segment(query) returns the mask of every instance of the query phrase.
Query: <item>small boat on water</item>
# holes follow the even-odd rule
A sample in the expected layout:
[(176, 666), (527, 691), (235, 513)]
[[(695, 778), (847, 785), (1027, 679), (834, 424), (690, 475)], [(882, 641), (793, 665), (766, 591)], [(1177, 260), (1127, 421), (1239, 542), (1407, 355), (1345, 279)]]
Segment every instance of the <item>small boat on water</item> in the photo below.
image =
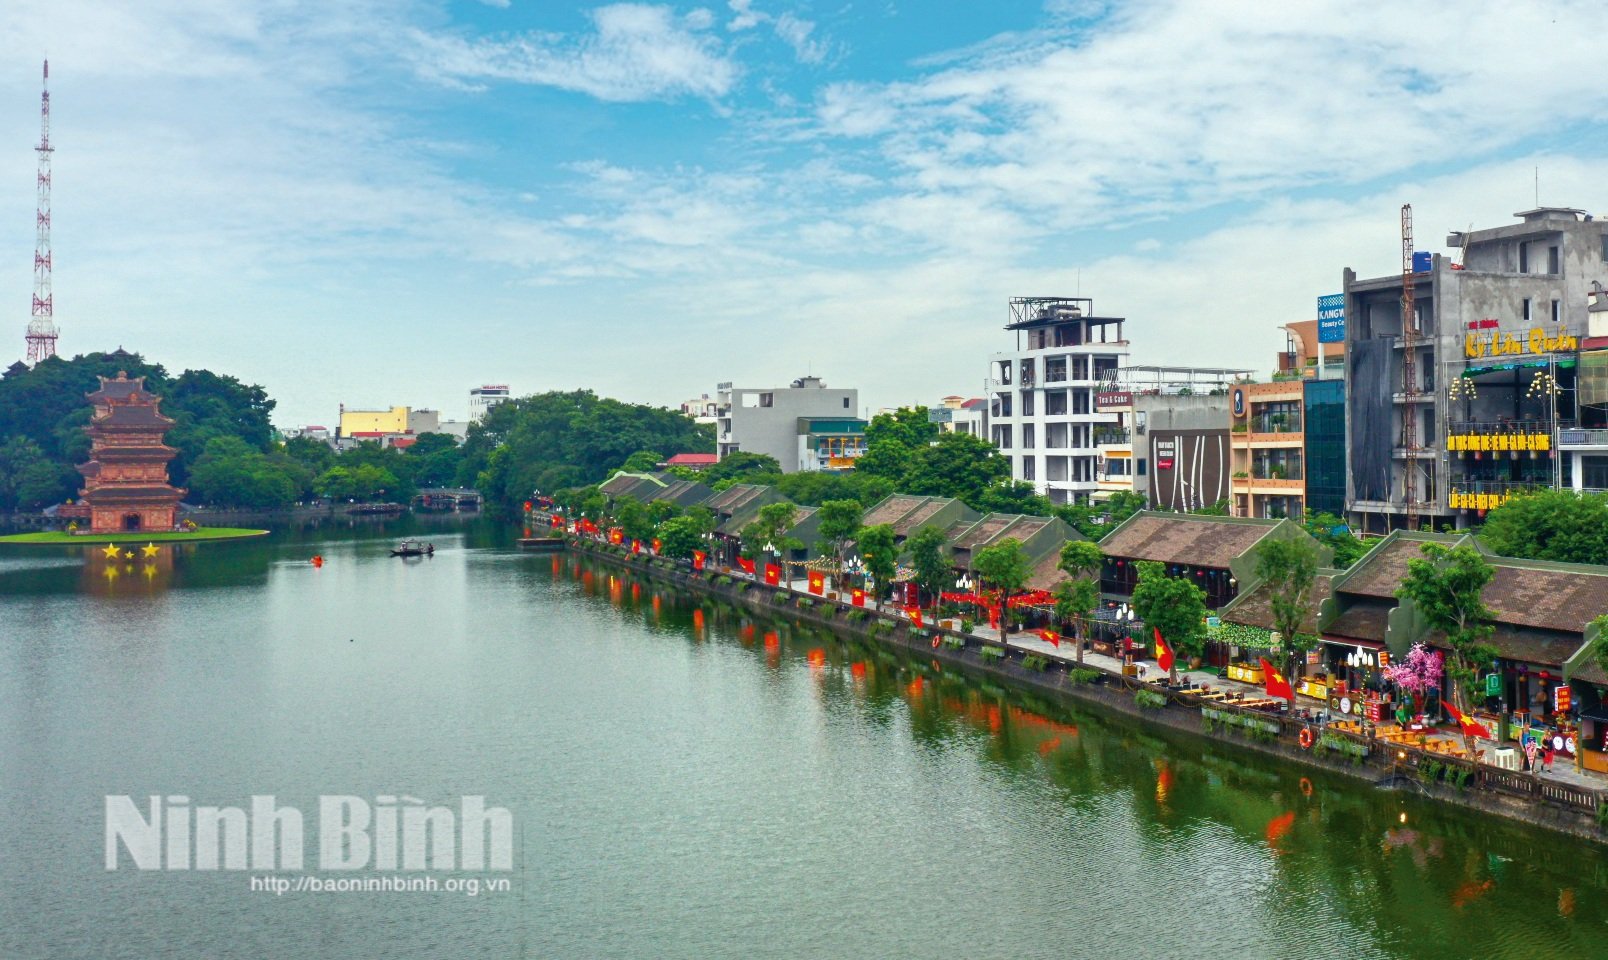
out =
[(423, 543), (414, 539), (408, 539), (403, 541), (389, 552), (392, 557), (406, 557), (433, 556), (434, 550), (434, 543)]

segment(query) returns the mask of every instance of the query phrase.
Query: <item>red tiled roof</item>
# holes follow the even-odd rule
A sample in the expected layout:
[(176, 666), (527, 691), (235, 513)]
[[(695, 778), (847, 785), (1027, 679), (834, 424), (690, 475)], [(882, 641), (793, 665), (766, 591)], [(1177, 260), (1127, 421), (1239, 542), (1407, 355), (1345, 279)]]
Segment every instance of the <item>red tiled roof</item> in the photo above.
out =
[(693, 453), (678, 453), (669, 458), (665, 463), (670, 466), (709, 466), (718, 462), (717, 454)]

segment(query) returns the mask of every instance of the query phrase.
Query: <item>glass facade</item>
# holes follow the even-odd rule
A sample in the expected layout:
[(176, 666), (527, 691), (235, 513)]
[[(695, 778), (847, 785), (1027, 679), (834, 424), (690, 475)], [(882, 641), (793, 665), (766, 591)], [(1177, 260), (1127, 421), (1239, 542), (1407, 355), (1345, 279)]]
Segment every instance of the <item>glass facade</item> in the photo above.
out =
[(1305, 422), (1306, 504), (1308, 514), (1323, 512), (1344, 517), (1346, 488), (1345, 409), (1345, 381), (1341, 379), (1307, 380), (1304, 385)]

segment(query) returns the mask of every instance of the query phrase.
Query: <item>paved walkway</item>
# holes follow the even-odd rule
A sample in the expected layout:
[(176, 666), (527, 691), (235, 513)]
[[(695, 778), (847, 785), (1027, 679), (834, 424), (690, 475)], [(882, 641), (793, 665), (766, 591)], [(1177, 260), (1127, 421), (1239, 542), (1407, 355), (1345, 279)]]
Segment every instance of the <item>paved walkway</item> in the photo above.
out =
[[(1180, 681), (1218, 691), (1255, 697), (1265, 697), (1265, 686), (1222, 678), (1213, 668), (1196, 670), (1178, 669), (1177, 674)], [(1008, 647), (1076, 664), (1075, 639), (1066, 638), (1059, 647), (1045, 640), (1035, 631), (1011, 632), (1006, 639)], [(1596, 789), (1604, 785), (1604, 777), (1577, 769), (1571, 760), (1559, 754), (1550, 773), (1536, 773), (1544, 778), (1575, 786)], [(1115, 674), (1122, 673), (1121, 659), (1085, 650), (1083, 664)], [(1309, 710), (1325, 724), (1333, 720), (1326, 702), (1298, 694), (1293, 706), (1297, 710)], [(908, 619), (904, 609), (898, 605), (885, 603), (878, 606), (868, 601), (867, 610), (890, 619)], [(1141, 679), (1155, 682), (1165, 679), (1157, 664), (1152, 660), (1139, 663)], [(971, 636), (994, 642), (999, 641), (999, 630), (984, 623), (971, 631)], [(1463, 737), (1445, 728), (1427, 734), (1430, 740), (1451, 742), (1461, 746)], [(801, 594), (809, 594), (807, 578), (783, 582), (788, 589)], [(734, 576), (744, 576), (739, 571)]]

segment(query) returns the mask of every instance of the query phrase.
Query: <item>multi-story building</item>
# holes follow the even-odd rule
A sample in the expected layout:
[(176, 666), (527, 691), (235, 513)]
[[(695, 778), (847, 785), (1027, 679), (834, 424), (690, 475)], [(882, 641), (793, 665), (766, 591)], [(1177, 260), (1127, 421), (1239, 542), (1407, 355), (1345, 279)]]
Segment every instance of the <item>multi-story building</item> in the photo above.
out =
[(966, 433), (986, 439), (988, 435), (986, 418), (987, 402), (981, 398), (968, 398), (957, 395), (943, 397), (935, 406), (929, 408), (929, 421), (938, 424), (941, 432)]
[(1116, 416), (1096, 410), (1095, 395), (1126, 359), (1130, 348), (1124, 333), (1124, 318), (1096, 316), (1092, 298), (1021, 297), (1010, 300), (1008, 330), (1016, 336), (1015, 350), (990, 355), (987, 385), (987, 436), (1010, 461), (1013, 479), (1029, 483), (1055, 503), (1086, 501), (1100, 488), (1096, 478), (1097, 445), (1094, 432), (1101, 426), (1115, 427)]
[(505, 384), (489, 384), (469, 389), (469, 416), (472, 421), (478, 421), (492, 408), (510, 399), (511, 395), (510, 387)]
[(397, 406), (381, 410), (347, 409), (344, 405), (340, 406), (338, 436), (347, 437), (362, 435), (408, 434), (410, 408), (406, 406)]
[(1302, 519), (1305, 513), (1305, 485), (1304, 382), (1298, 379), (1282, 379), (1269, 382), (1236, 384), (1229, 391), (1232, 481), (1231, 515), (1242, 517)]
[[(1344, 273), (1347, 374), (1348, 513), (1356, 527), (1372, 534), (1415, 524), (1466, 526), (1517, 492), (1536, 487), (1573, 484), (1557, 451), (1578, 452), (1563, 440), (1591, 439), (1588, 431), (1561, 432), (1577, 423), (1576, 374), (1580, 338), (1588, 337), (1591, 284), (1608, 273), (1608, 226), (1573, 208), (1540, 208), (1516, 214), (1520, 223), (1449, 236), (1447, 245), (1461, 248), (1460, 264), (1439, 255), (1415, 254), (1411, 274), (1415, 322), (1404, 327), (1402, 275), (1362, 280), (1349, 268)], [(1407, 382), (1407, 340), (1411, 340), (1412, 382)]]
[(1144, 494), (1150, 507), (1185, 512), (1211, 508), (1230, 497), (1230, 449), (1228, 419), (1230, 399), (1226, 392), (1198, 394), (1143, 394), (1135, 396), (1133, 408), (1133, 469), (1135, 490)]
[(866, 450), (865, 429), (868, 421), (852, 417), (799, 417), (797, 423), (797, 457), (800, 471), (845, 470), (852, 469), (856, 460)]
[[(1093, 436), (1097, 451), (1095, 500), (1103, 500), (1122, 490), (1151, 494), (1151, 471), (1155, 461), (1151, 450), (1152, 430), (1168, 435), (1175, 431), (1211, 430), (1220, 427), (1226, 437), (1227, 426), (1210, 422), (1211, 411), (1227, 409), (1225, 399), (1229, 385), (1250, 375), (1246, 370), (1137, 365), (1120, 368), (1114, 378), (1103, 383), (1095, 395), (1095, 410), (1115, 416), (1115, 423), (1096, 425)], [(1185, 490), (1191, 482), (1186, 473), (1174, 496), (1161, 502), (1193, 502), (1209, 491), (1202, 489), (1190, 494)], [(1172, 453), (1163, 458), (1172, 461), (1174, 470), (1178, 460), (1177, 441), (1189, 439), (1187, 455), (1193, 468), (1193, 434), (1172, 436)], [(1213, 492), (1226, 469), (1215, 466), (1211, 472)], [(1220, 444), (1203, 445), (1200, 466), (1205, 472), (1207, 449), (1216, 450)], [(1226, 494), (1226, 488), (1204, 503), (1209, 506)]]
[(1326, 513), (1336, 517), (1344, 517), (1347, 475), (1345, 420), (1346, 381), (1340, 378), (1304, 379), (1302, 420), (1304, 443), (1304, 518), (1317, 513)]
[(831, 389), (818, 377), (808, 376), (794, 381), (787, 388), (737, 388), (728, 382), (717, 385), (717, 453), (722, 458), (739, 451), (768, 455), (776, 459), (785, 473), (818, 468), (818, 458), (807, 456), (806, 450), (812, 446), (803, 439), (811, 435), (812, 422), (859, 423), (862, 449), (864, 421), (858, 418), (858, 391), (854, 389)]
[(701, 424), (716, 424), (718, 403), (707, 394), (703, 394), (698, 398), (690, 399), (678, 405), (681, 413)]

